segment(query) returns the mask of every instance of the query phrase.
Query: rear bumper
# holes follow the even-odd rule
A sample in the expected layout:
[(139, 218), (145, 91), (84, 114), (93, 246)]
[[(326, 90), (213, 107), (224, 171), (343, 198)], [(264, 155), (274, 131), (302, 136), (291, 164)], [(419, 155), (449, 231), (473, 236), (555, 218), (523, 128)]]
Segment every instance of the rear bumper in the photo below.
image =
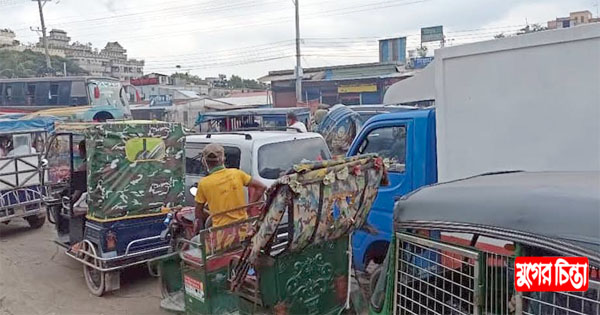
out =
[(0, 223), (12, 220), (12, 219), (29, 217), (32, 216), (36, 216), (41, 217), (45, 216), (45, 212), (43, 207), (41, 206), (41, 202), (37, 202), (39, 203), (22, 204), (14, 206), (8, 207), (0, 207)]

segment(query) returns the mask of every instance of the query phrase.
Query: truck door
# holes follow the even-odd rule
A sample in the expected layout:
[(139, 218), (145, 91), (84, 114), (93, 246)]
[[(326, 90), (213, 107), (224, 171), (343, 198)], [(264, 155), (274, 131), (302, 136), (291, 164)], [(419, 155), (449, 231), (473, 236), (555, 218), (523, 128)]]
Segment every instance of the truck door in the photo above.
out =
[(394, 120), (370, 124), (359, 135), (360, 143), (354, 144), (350, 151), (352, 155), (359, 154), (376, 153), (383, 158), (389, 172), (389, 185), (380, 187), (378, 194), (367, 219), (368, 224), (377, 230), (377, 234), (373, 235), (362, 230), (356, 231), (353, 238), (354, 262), (359, 269), (363, 270), (369, 259), (373, 259), (380, 264), (385, 255), (393, 229), (393, 212), (395, 197), (408, 193), (412, 190), (411, 170), (412, 142), (413, 120)]

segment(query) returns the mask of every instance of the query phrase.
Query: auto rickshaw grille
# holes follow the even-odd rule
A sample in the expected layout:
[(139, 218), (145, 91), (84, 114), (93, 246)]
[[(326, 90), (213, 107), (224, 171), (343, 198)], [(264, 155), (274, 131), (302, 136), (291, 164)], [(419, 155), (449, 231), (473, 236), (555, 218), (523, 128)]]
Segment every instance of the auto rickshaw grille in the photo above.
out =
[[(600, 281), (589, 280), (589, 289), (585, 292), (528, 292), (522, 295), (523, 305), (523, 314), (528, 315), (548, 314), (569, 315), (600, 315)], [(590, 275), (598, 271), (598, 267), (590, 267)]]
[(480, 254), (477, 252), (403, 233), (397, 233), (397, 245), (396, 252), (397, 262), (396, 267), (395, 314), (478, 314), (480, 259)]

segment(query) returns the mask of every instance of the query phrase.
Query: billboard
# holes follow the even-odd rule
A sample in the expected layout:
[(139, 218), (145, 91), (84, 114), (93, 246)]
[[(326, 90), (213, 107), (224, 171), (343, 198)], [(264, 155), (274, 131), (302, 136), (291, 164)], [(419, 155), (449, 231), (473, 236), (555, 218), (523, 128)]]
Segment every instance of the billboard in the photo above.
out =
[(435, 26), (431, 27), (421, 28), (421, 41), (422, 43), (427, 42), (438, 41), (442, 41), (443, 39), (443, 26)]
[(405, 63), (406, 59), (406, 37), (398, 37), (400, 38), (383, 39), (379, 41), (379, 62), (396, 62)]
[(338, 93), (342, 94), (345, 93), (351, 93), (372, 92), (377, 92), (377, 85), (373, 84), (362, 84), (360, 85), (342, 85), (338, 86)]

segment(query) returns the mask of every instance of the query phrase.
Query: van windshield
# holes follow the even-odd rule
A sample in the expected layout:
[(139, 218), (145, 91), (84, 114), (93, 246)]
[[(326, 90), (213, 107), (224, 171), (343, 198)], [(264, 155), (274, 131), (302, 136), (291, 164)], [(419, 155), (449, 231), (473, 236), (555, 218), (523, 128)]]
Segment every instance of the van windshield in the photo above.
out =
[(317, 161), (330, 159), (331, 155), (323, 139), (319, 138), (311, 138), (307, 139), (293, 140), (263, 145), (258, 152), (258, 166), (259, 174), (262, 178), (269, 179), (276, 179), (282, 175), (294, 165), (306, 161)]
[[(122, 87), (121, 83), (117, 81), (92, 79), (88, 81), (88, 88), (91, 101), (91, 105), (96, 106), (111, 106), (115, 107), (120, 106), (127, 106), (126, 102), (126, 98), (121, 98), (120, 95)], [(96, 93), (96, 87), (98, 90)]]

